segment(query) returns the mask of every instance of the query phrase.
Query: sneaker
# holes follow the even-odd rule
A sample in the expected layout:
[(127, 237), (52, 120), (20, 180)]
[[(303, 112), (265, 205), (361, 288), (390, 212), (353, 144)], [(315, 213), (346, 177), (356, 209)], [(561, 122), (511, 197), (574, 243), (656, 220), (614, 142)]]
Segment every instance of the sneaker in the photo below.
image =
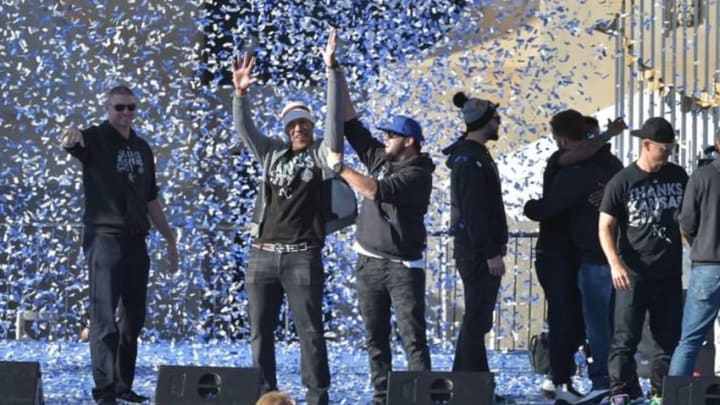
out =
[(615, 395), (610, 396), (610, 405), (629, 405), (631, 404), (629, 395), (625, 394), (619, 394)]
[(654, 396), (652, 397), (651, 397), (648, 403), (648, 405), (662, 405), (662, 397), (658, 396)]
[(556, 404), (559, 400), (560, 403), (564, 402), (572, 404), (580, 400), (583, 396), (581, 393), (574, 389), (572, 385), (568, 383), (569, 384), (563, 384), (556, 386), (555, 395)]
[(122, 393), (116, 395), (117, 398), (123, 401), (133, 403), (141, 403), (149, 401), (149, 397), (144, 396), (138, 394), (131, 390), (128, 390)]
[(556, 388), (554, 384), (551, 379), (546, 376), (545, 377), (541, 385), (540, 389), (541, 393), (545, 398), (550, 399), (554, 399), (555, 397), (555, 392)]

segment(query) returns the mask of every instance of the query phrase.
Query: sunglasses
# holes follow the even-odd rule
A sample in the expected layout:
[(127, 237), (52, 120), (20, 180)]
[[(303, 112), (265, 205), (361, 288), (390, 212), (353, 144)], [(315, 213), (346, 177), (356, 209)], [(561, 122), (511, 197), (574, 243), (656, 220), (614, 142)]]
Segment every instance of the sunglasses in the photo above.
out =
[(383, 137), (386, 139), (392, 140), (393, 139), (403, 138), (403, 136), (399, 134), (394, 133), (385, 131), (384, 133), (383, 131)]
[(127, 110), (131, 112), (135, 110), (136, 108), (136, 104), (116, 104), (114, 105), (113, 106), (114, 110), (118, 112), (123, 112), (127, 107)]

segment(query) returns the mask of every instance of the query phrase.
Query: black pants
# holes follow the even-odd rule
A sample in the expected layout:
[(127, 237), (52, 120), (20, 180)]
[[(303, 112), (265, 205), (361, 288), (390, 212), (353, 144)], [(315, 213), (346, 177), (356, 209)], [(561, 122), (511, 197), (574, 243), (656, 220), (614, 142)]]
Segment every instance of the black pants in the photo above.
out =
[(292, 313), (300, 342), (301, 354), (301, 377), (303, 385), (307, 388), (306, 401), (309, 405), (328, 404), (328, 390), (330, 383), (330, 378), (326, 343), (323, 332), (322, 306), (324, 275), (320, 249), (316, 248), (302, 252), (288, 253), (278, 253), (252, 248), (250, 255), (246, 280), (251, 334), (251, 346), (254, 366), (262, 369), (263, 381), (263, 391), (277, 390), (276, 366), (274, 333), (277, 326), (283, 295), (287, 294), (289, 307)]
[[(149, 259), (144, 235), (113, 235), (101, 234), (86, 230), (83, 246), (89, 266), (90, 288), (90, 344), (92, 368), (95, 385), (92, 392), (94, 399), (106, 398), (131, 389), (134, 378), (137, 353), (137, 340), (145, 320)], [(119, 317), (116, 322), (116, 310)]]
[(456, 349), (452, 369), (454, 371), (489, 371), (487, 355), (485, 344), (485, 334), (491, 330), (493, 323), (493, 312), (496, 304), (501, 278), (490, 274), (487, 264), (487, 260), (483, 254), (456, 257), (456, 266), (462, 280), (464, 288), (464, 298), (465, 310), (460, 331), (456, 343)]
[(612, 394), (626, 393), (633, 397), (638, 397), (637, 367), (634, 356), (640, 341), (646, 312), (649, 314), (649, 326), (653, 337), (660, 349), (653, 358), (651, 369), (651, 384), (654, 392), (661, 393), (663, 378), (667, 375), (671, 356), (680, 339), (683, 306), (681, 277), (656, 280), (649, 279), (639, 280), (631, 276), (631, 287), (627, 290), (615, 290), (615, 310), (614, 314), (615, 328), (610, 347), (608, 365)]
[(535, 265), (538, 279), (544, 291), (548, 306), (548, 313), (550, 364), (553, 384), (568, 384), (576, 369), (575, 356), (579, 346), (584, 343), (585, 338), (581, 296), (578, 287), (578, 276), (579, 262), (570, 254), (565, 252), (546, 251), (537, 253)]
[(361, 313), (364, 323), (372, 383), (375, 392), (373, 402), (384, 403), (386, 399), (388, 374), (392, 369), (392, 353), (390, 344), (392, 332), (391, 321), (391, 306), (394, 310), (397, 326), (405, 350), (409, 371), (426, 371), (431, 369), (431, 362), (426, 337), (425, 298), (425, 273), (423, 269), (409, 268), (400, 263), (359, 255), (356, 271), (358, 299)]

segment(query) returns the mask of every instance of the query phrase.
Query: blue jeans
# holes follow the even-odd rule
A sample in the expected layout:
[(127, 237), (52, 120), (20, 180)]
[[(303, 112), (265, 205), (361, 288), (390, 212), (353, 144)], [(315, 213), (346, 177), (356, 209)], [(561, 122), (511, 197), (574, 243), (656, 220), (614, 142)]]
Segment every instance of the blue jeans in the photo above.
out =
[(325, 405), (329, 403), (328, 392), (330, 378), (326, 342), (324, 336), (322, 306), (324, 275), (320, 249), (316, 248), (301, 252), (289, 253), (277, 253), (251, 248), (246, 280), (251, 334), (250, 339), (254, 366), (261, 369), (263, 376), (263, 392), (277, 389), (274, 331), (278, 324), (279, 314), (284, 294), (286, 294), (293, 317), (300, 342), (301, 381), (307, 389), (306, 400), (309, 405)]
[(716, 318), (720, 307), (720, 264), (716, 265), (693, 265), (688, 287), (683, 313), (681, 339), (673, 354), (668, 375), (679, 376), (689, 376), (693, 374), (696, 358), (706, 337)]
[(384, 404), (386, 400), (388, 374), (392, 369), (391, 333), (391, 309), (394, 310), (398, 331), (404, 347), (410, 371), (430, 371), (431, 361), (426, 336), (425, 301), (425, 270), (416, 268), (408, 268), (401, 263), (359, 255), (356, 268), (358, 300), (361, 313), (364, 322), (372, 384), (375, 392), (373, 403)]
[(593, 361), (588, 365), (588, 375), (592, 383), (593, 389), (608, 389), (610, 385), (607, 363), (609, 348), (609, 344), (612, 334), (612, 317), (611, 304), (613, 296), (613, 290), (612, 279), (609, 266), (602, 264), (597, 264), (581, 262), (578, 277), (578, 287), (580, 291), (587, 338), (589, 342)]

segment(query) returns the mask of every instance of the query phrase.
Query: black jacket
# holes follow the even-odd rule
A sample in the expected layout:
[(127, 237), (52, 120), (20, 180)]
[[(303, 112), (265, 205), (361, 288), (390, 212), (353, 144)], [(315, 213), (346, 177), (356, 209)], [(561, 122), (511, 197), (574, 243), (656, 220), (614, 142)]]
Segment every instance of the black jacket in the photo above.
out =
[[(541, 226), (545, 225), (539, 240), (539, 248), (548, 249), (548, 243), (552, 247), (562, 248), (562, 244), (566, 243), (569, 235), (571, 245), (580, 259), (593, 264), (607, 264), (598, 237), (599, 208), (588, 201), (591, 193), (599, 189), (601, 183), (606, 184), (623, 166), (619, 159), (610, 152), (609, 143), (589, 159), (572, 166), (557, 170), (554, 166), (557, 155), (551, 159), (548, 165), (553, 174), (544, 180), (550, 182), (543, 185), (543, 197), (538, 200), (530, 200), (525, 206), (525, 214), (532, 220), (540, 221)], [(567, 234), (554, 234), (554, 232)]]
[(416, 260), (422, 258), (426, 245), (426, 229), (423, 221), (429, 204), (432, 187), (432, 176), (435, 166), (427, 154), (421, 153), (401, 161), (392, 162), (385, 159), (385, 145), (370, 136), (370, 132), (356, 119), (345, 123), (345, 133), (348, 141), (370, 173), (377, 181), (377, 189), (375, 200), (363, 199), (361, 209), (356, 221), (357, 227), (356, 234), (357, 242), (367, 251), (389, 259), (402, 260)]
[(691, 256), (693, 263), (720, 263), (720, 157), (716, 157), (713, 162), (702, 167), (697, 168), (688, 181), (685, 192), (681, 211), (679, 218), (680, 227), (683, 233), (695, 237), (692, 245)]
[(507, 224), (502, 194), (501, 183), (497, 167), (487, 148), (481, 144), (470, 140), (462, 139), (443, 150), (444, 154), (449, 155), (446, 164), (451, 170), (451, 229), (455, 242), (455, 257), (482, 254), (488, 259), (504, 254), (508, 238)]
[(131, 130), (130, 137), (126, 140), (106, 121), (100, 125), (88, 128), (82, 131), (85, 147), (78, 145), (65, 149), (83, 163), (83, 183), (85, 195), (85, 209), (82, 222), (96, 232), (118, 234), (124, 233), (135, 234), (146, 234), (150, 227), (148, 216), (148, 202), (155, 200), (158, 195), (153, 154), (148, 144)]

